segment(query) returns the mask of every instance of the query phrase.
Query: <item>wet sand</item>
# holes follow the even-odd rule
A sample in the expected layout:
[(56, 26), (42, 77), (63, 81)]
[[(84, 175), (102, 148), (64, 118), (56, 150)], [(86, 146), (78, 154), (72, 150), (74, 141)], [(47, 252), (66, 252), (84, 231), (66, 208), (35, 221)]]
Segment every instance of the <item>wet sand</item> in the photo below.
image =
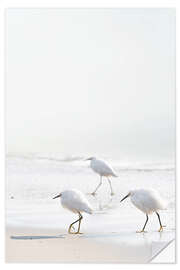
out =
[(146, 263), (150, 255), (148, 250), (143, 253), (143, 247), (136, 248), (135, 246), (131, 247), (124, 247), (110, 242), (107, 243), (99, 242), (94, 239), (86, 238), (86, 235), (69, 235), (63, 231), (51, 230), (45, 230), (21, 228), (8, 228), (6, 232), (6, 262), (9, 263)]

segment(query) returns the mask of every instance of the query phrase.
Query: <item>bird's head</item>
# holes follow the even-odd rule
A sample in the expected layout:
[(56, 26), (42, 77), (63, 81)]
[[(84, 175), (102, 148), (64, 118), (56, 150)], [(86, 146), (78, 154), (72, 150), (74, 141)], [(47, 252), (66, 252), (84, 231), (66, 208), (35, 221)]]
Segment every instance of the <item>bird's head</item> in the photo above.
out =
[(130, 196), (131, 196), (131, 192), (130, 192), (122, 199), (121, 199), (120, 203), (121, 202)]
[(96, 157), (91, 157), (86, 159), (85, 160), (85, 161), (90, 160), (96, 159), (94, 158)]
[(58, 198), (62, 196), (62, 193), (60, 193), (56, 196), (52, 198), (54, 199)]

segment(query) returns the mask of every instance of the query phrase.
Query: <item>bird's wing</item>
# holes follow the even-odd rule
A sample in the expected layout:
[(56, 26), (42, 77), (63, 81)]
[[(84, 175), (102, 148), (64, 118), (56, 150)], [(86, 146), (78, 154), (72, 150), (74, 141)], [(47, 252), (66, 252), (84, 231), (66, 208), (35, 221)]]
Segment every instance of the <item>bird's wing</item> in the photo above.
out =
[(71, 206), (74, 210), (75, 209), (80, 212), (86, 212), (90, 214), (92, 214), (92, 208), (90, 204), (84, 195), (77, 191), (75, 192), (77, 193), (73, 193), (70, 200), (69, 199), (67, 203), (70, 209)]
[(161, 197), (159, 193), (155, 190), (151, 190), (145, 191), (147, 190), (141, 190), (141, 192), (140, 192), (136, 195), (136, 199), (140, 201), (138, 202), (142, 205), (141, 206), (145, 211), (150, 212), (156, 211), (162, 209), (164, 209), (166, 206), (165, 202)]

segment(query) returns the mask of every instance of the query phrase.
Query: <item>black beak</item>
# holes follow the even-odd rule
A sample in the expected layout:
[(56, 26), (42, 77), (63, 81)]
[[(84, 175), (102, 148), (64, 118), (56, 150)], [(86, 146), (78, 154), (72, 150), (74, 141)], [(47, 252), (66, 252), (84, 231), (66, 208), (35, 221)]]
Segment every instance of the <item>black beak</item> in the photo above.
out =
[(130, 193), (126, 195), (120, 202), (121, 202), (126, 199), (126, 198), (130, 196)]
[(61, 196), (61, 194), (58, 195), (53, 198), (54, 199), (55, 199)]

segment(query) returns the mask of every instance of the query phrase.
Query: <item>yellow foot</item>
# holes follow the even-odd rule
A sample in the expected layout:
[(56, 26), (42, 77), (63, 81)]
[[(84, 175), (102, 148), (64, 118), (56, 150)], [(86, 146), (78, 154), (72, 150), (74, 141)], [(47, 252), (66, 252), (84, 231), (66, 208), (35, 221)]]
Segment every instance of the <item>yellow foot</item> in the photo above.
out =
[(111, 196), (115, 195), (115, 193), (113, 192), (111, 192)]
[(159, 228), (158, 232), (162, 232), (164, 227), (167, 227), (165, 226), (160, 226), (160, 230)]
[(136, 233), (143, 233), (141, 232), (146, 233), (147, 233), (147, 231), (141, 230), (140, 231), (136, 231)]
[(75, 234), (75, 232), (71, 232), (71, 230), (68, 230), (68, 233), (71, 234)]
[(78, 232), (74, 232), (68, 231), (69, 234), (78, 234)]
[(68, 233), (71, 234), (84, 234), (78, 231), (74, 232), (73, 232), (70, 230), (68, 230)]

